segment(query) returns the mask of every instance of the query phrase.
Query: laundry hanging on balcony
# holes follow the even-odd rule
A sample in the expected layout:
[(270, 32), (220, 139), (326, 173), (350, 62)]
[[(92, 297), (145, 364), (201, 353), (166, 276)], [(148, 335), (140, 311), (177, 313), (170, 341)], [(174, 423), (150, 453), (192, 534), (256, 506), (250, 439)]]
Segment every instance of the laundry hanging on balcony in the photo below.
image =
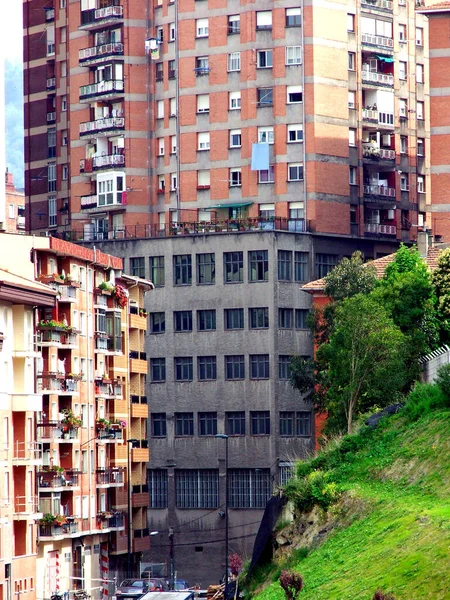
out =
[(252, 143), (252, 151), (251, 170), (253, 171), (258, 170), (269, 170), (269, 143)]

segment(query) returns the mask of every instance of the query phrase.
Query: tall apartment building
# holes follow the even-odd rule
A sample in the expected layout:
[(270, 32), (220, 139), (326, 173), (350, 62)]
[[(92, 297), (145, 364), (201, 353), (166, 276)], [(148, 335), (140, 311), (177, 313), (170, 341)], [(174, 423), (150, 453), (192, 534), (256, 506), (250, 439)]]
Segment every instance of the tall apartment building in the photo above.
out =
[(294, 456), (304, 456), (312, 446), (313, 428), (305, 429), (309, 407), (294, 394), (286, 380), (289, 355), (311, 353), (311, 343), (302, 320), (311, 302), (298, 284), (325, 275), (340, 258), (359, 248), (370, 258), (393, 252), (400, 241), (414, 241), (429, 209), (429, 98), (426, 18), (416, 13), (412, 0), (321, 3), (315, 0), (305, 6), (298, 0), (187, 0), (143, 2), (136, 0), (84, 0), (80, 2), (25, 0), (26, 187), (30, 231), (99, 244), (106, 251), (124, 258), (132, 273), (157, 281), (146, 349), (151, 368), (146, 390), (153, 402), (149, 438), (153, 448), (149, 475), (152, 537), (151, 563), (168, 562), (172, 544), (177, 573), (193, 582), (208, 583), (223, 574), (225, 471), (224, 449), (213, 435), (228, 430), (230, 513), (232, 548), (244, 555), (249, 553), (262, 507), (273, 483), (283, 480)]

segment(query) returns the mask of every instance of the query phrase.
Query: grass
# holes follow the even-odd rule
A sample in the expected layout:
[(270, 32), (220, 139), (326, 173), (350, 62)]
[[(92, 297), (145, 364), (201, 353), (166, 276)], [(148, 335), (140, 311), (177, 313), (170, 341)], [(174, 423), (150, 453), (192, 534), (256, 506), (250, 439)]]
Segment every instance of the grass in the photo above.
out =
[[(352, 443), (345, 454), (337, 447), (325, 454), (325, 463), (332, 477), (344, 490), (360, 500), (361, 511), (348, 525), (336, 528), (334, 532), (321, 546), (291, 558), (288, 566), (302, 573), (305, 586), (298, 600), (372, 600), (375, 590), (379, 587), (395, 596), (396, 600), (450, 600), (450, 410), (429, 413), (413, 422), (401, 414), (381, 423), (377, 429), (366, 432)], [(279, 564), (264, 568), (265, 586), (263, 590), (259, 576), (258, 591), (250, 591), (250, 597), (259, 600), (283, 600), (284, 594), (278, 582), (278, 573), (285, 565)]]

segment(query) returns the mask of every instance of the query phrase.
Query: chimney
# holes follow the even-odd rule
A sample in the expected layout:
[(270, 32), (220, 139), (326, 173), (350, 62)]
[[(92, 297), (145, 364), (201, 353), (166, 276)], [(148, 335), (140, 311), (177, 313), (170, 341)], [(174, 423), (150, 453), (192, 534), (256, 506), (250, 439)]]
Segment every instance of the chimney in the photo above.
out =
[(417, 241), (417, 247), (419, 251), (421, 257), (426, 258), (428, 254), (429, 239), (428, 232), (429, 231), (420, 231), (418, 232)]

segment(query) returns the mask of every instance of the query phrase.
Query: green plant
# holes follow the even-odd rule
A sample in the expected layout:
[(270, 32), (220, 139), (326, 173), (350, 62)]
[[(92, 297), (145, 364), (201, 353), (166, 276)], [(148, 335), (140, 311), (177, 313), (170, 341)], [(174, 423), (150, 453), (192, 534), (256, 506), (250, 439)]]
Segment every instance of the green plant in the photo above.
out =
[(450, 400), (450, 364), (446, 364), (439, 367), (437, 374), (436, 383), (439, 387), (447, 400), (447, 404)]
[(303, 579), (301, 575), (297, 573), (290, 571), (282, 570), (280, 577), (280, 584), (284, 591), (287, 600), (295, 600), (298, 596), (303, 588)]
[(45, 513), (39, 522), (43, 525), (50, 524), (54, 523), (55, 519), (55, 517), (53, 514), (49, 513)]
[[(82, 421), (81, 417), (77, 417), (70, 409), (66, 408), (67, 409), (63, 409), (62, 413), (64, 417), (61, 422), (64, 425), (70, 427), (81, 427), (82, 425)], [(70, 378), (70, 373), (69, 376)]]
[(286, 486), (285, 491), (288, 498), (293, 501), (297, 509), (302, 512), (309, 512), (316, 505), (324, 510), (328, 510), (331, 505), (338, 501), (342, 493), (340, 488), (335, 482), (330, 480), (330, 475), (322, 470), (313, 470), (303, 477), (299, 479), (292, 479)]
[(104, 418), (100, 418), (96, 420), (96, 425), (98, 429), (106, 429), (110, 427), (110, 421)]
[(407, 401), (404, 409), (410, 420), (414, 421), (418, 419), (422, 416), (432, 411), (449, 405), (448, 399), (439, 385), (431, 384), (416, 383), (416, 384), (407, 397)]

